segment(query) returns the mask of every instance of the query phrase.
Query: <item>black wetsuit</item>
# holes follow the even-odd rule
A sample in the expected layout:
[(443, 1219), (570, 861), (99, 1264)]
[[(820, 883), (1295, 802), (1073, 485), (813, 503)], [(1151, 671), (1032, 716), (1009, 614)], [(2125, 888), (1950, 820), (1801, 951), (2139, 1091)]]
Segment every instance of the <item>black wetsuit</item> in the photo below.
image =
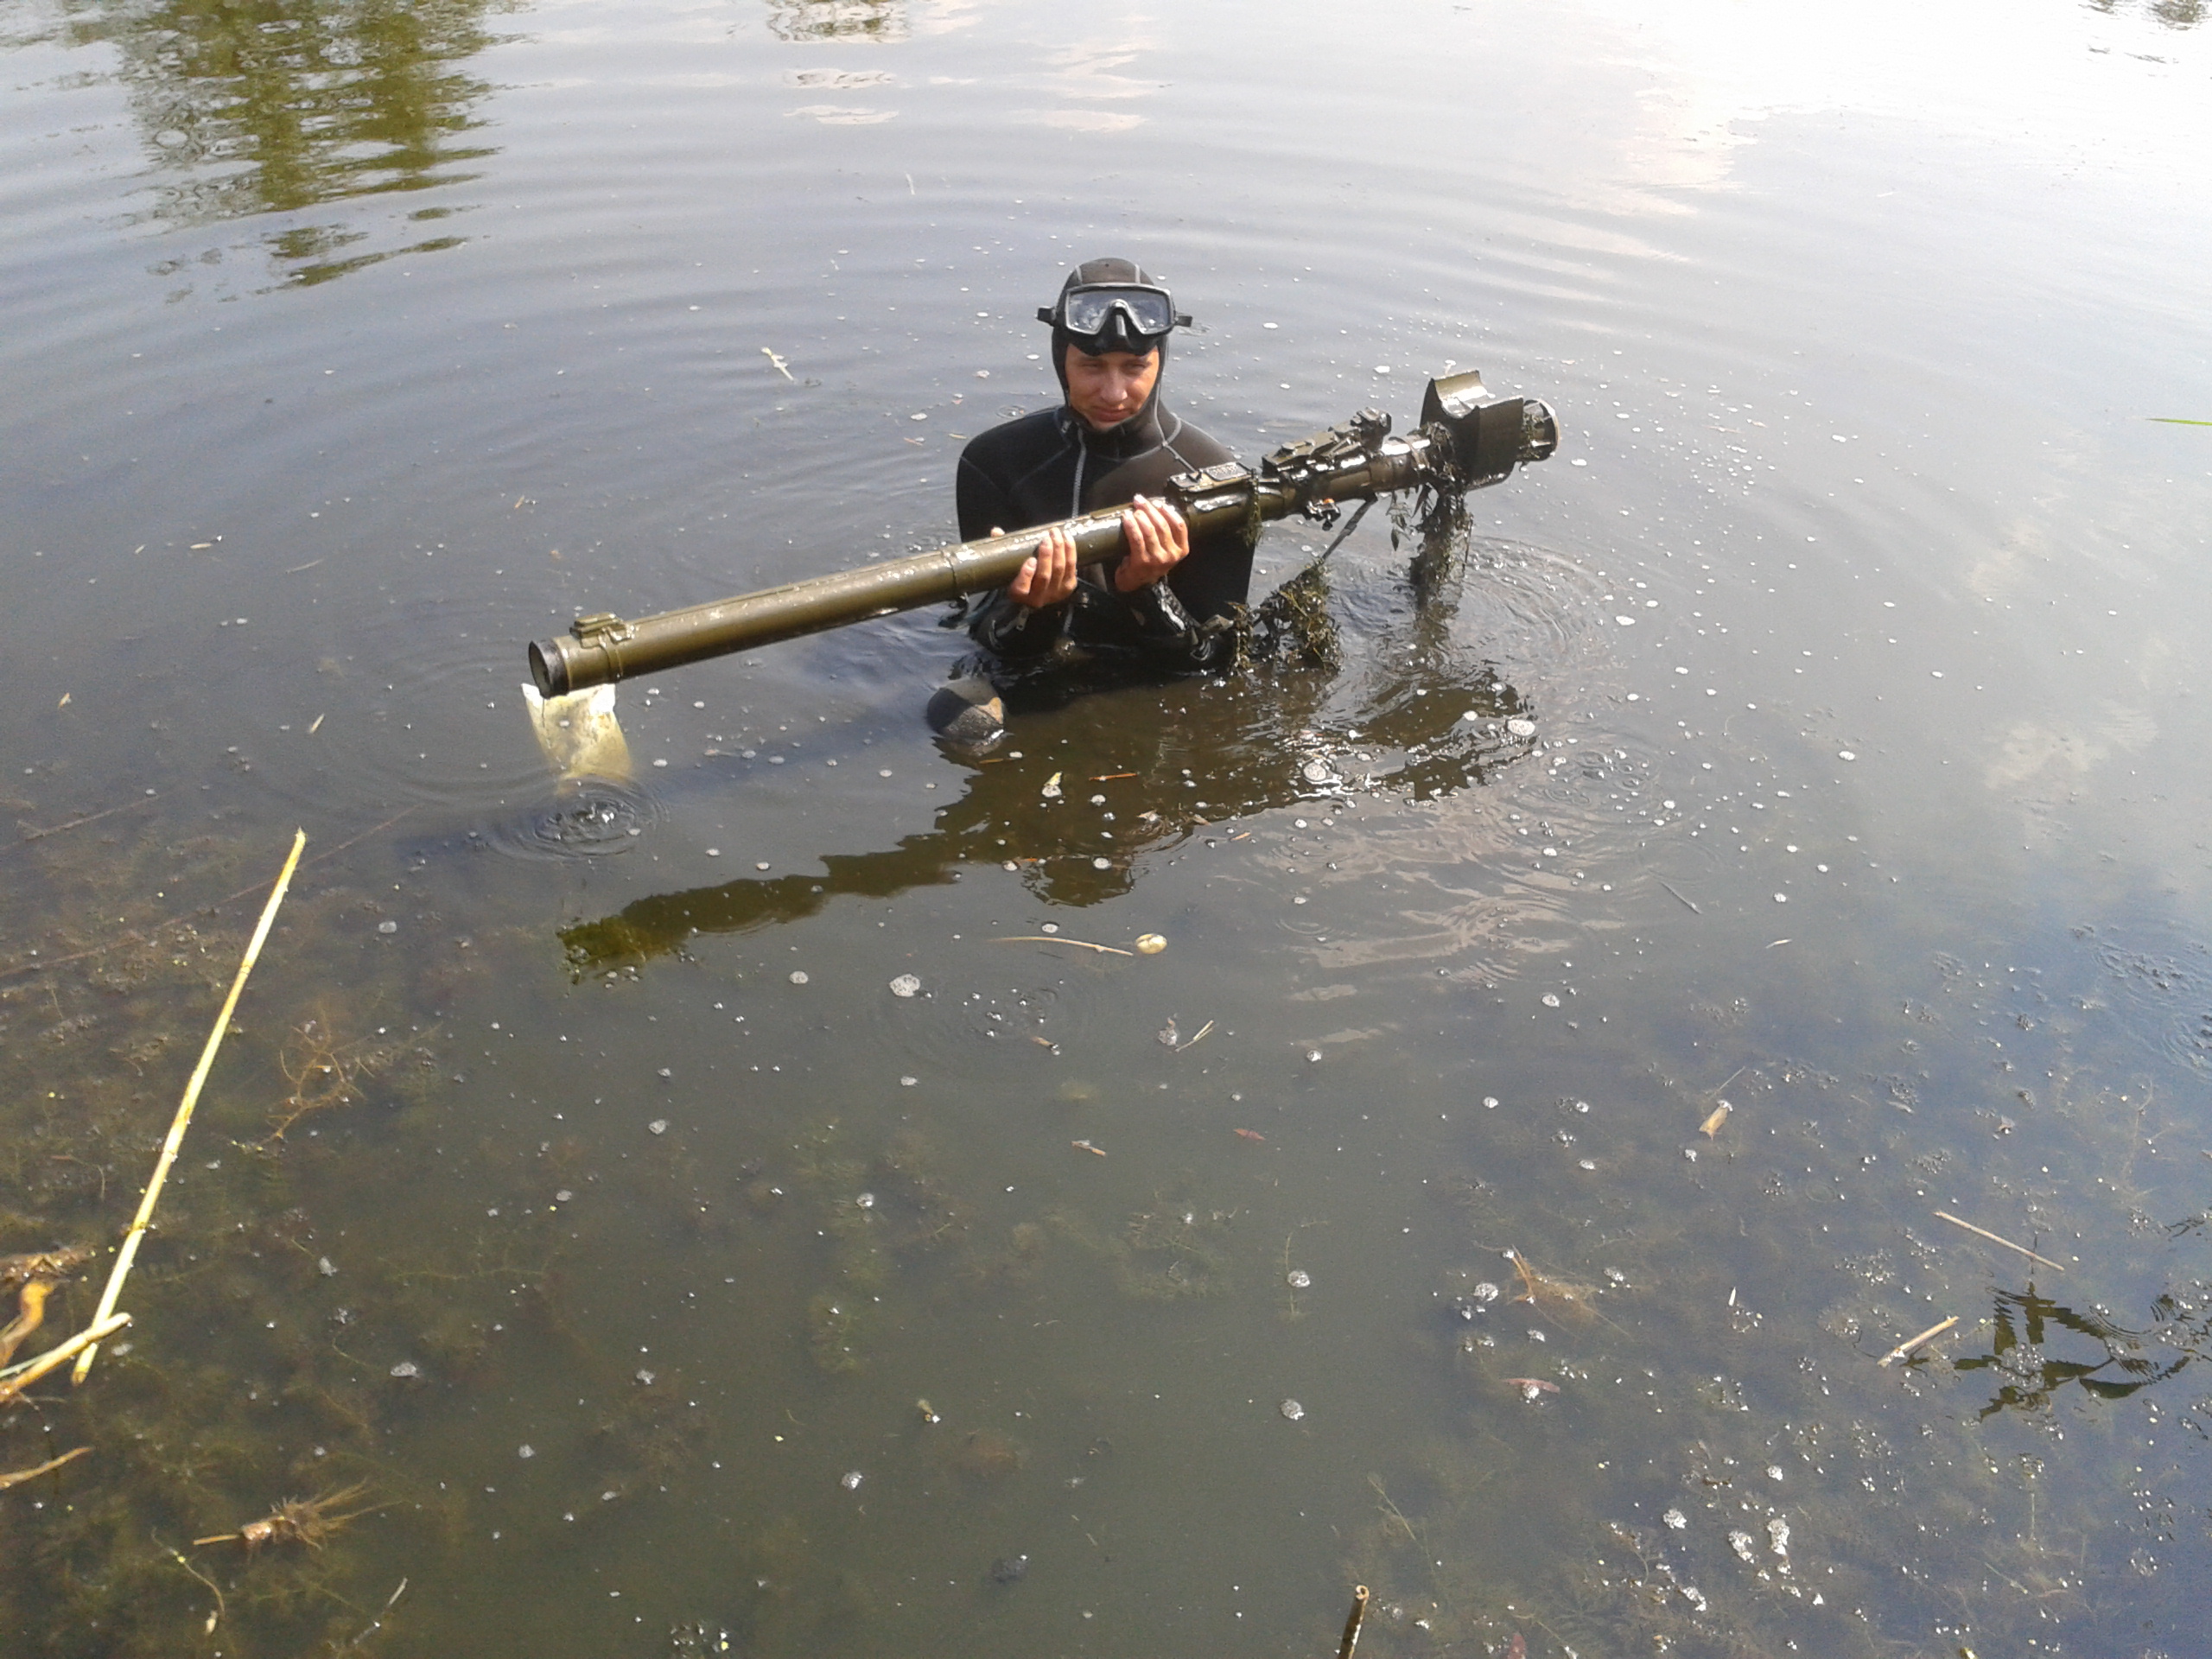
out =
[[(1156, 498), (1172, 475), (1235, 459), (1218, 441), (1162, 407), (1156, 391), (1140, 414), (1106, 432), (1096, 432), (1065, 404), (1017, 418), (983, 433), (965, 446), (957, 472), (957, 501), (963, 540), (1026, 528), (1128, 503), (1138, 493)], [(1223, 660), (1230, 648), (1224, 620), (1248, 596), (1254, 549), (1240, 531), (1194, 542), (1190, 554), (1160, 582), (1126, 594), (1112, 588), (1110, 566), (1085, 566), (1071, 601), (1039, 610), (1020, 606), (1001, 590), (982, 601), (968, 624), (976, 643), (1011, 668), (1038, 663), (1062, 639), (1080, 649), (1135, 652), (1159, 666), (1197, 670)]]

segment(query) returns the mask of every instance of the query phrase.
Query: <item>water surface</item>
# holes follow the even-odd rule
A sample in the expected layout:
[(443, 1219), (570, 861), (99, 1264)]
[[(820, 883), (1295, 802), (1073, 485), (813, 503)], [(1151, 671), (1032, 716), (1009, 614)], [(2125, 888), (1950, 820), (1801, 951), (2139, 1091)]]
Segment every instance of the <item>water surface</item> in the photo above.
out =
[[(138, 1321), (79, 1391), (49, 1388), (0, 1427), (8, 1469), (89, 1444), (93, 1455), (0, 1497), (11, 1643), (45, 1654), (659, 1653), (1191, 1653), (1331, 1652), (1353, 1583), (1376, 1592), (1363, 1653), (1535, 1652), (2206, 1651), (2207, 1075), (2212, 1069), (2204, 686), (2207, 403), (2207, 37), (2188, 4), (1788, 12), (1576, 4), (1169, 14), (916, 0), (518, 4), (14, 4), (3, 16), (5, 634), (19, 711), (5, 732), (6, 1251), (118, 1237), (293, 825), (310, 843), (124, 1303)], [(1370, 404), (1411, 420), (1427, 375), (1458, 367), (1555, 404), (1568, 439), (1434, 537), (1378, 510), (1328, 563), (1332, 653), (1038, 710), (985, 762), (939, 752), (918, 711), (960, 639), (914, 615), (682, 671), (623, 694), (634, 784), (560, 793), (524, 721), (522, 645), (589, 610), (643, 613), (949, 539), (957, 445), (1053, 391), (1033, 308), (1094, 252), (1140, 257), (1198, 318), (1169, 380), (1184, 410), (1249, 456)], [(377, 1508), (311, 1548), (190, 1542), (359, 1481)], [(1262, 548), (1268, 586), (1301, 569), (1318, 537), (1286, 524)], [(1879, 1357), (1948, 1314), (1961, 1324), (1909, 1366)], [(90, 1313), (98, 1274), (54, 1297), (56, 1331)], [(2036, 1250), (2056, 1269), (1938, 1219), (1940, 1209)]]

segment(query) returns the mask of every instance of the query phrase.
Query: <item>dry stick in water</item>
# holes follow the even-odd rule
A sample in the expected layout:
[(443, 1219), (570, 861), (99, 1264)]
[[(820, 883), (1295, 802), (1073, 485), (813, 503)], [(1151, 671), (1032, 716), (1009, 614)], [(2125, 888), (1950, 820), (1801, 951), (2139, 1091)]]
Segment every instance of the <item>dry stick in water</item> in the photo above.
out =
[(1102, 953), (1130, 956), (1135, 953), (1127, 950), (1056, 935), (1040, 935), (1037, 936), (1009, 936), (991, 941), (997, 943), (1035, 942), (1069, 944)]
[(2063, 1266), (2023, 1246), (1941, 1210), (1934, 1212), (1937, 1217), (1992, 1242), (2010, 1249), (2061, 1272), (2067, 1271)]
[(1885, 1367), (1910, 1357), (1914, 1351), (1958, 1324), (1960, 1319), (1955, 1315), (1949, 1317), (1899, 1344), (1878, 1362), (1879, 1365)]
[(79, 1457), (90, 1454), (91, 1446), (81, 1446), (35, 1466), (0, 1475), (0, 1491), (4, 1491), (29, 1481), (59, 1468)]
[[(122, 1244), (96, 1313), (95, 1325), (111, 1314), (168, 1172), (179, 1151), (200, 1093), (248, 978), (262, 949), (300, 859), (306, 840), (303, 830), (296, 830), (295, 842), (262, 912), (230, 989), (182, 1097), (136, 1217)], [(72, 1386), (82, 1384), (97, 1355), (97, 1343), (84, 1348), (73, 1371)]]
[(83, 1351), (131, 1323), (131, 1314), (118, 1313), (95, 1323), (46, 1353), (13, 1370), (0, 1382), (0, 1406), (16, 1399), (22, 1391)]

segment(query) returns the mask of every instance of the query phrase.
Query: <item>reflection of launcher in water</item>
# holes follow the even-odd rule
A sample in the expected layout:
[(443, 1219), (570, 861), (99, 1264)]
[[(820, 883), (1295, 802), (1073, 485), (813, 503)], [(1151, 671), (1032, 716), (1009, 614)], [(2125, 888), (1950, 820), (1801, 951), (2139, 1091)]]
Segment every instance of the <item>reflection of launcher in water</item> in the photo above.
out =
[[(824, 855), (819, 872), (737, 880), (642, 898), (613, 915), (569, 926), (560, 934), (572, 971), (582, 976), (681, 950), (697, 934), (739, 933), (812, 915), (839, 897), (884, 898), (916, 887), (950, 883), (966, 866), (1000, 864), (1011, 868), (1043, 902), (1084, 907), (1129, 892), (1147, 855), (1170, 849), (1249, 816), (1308, 804), (1327, 811), (1358, 795), (1430, 800), (1488, 780), (1497, 770), (1528, 754), (1536, 741), (1529, 705), (1486, 664), (1455, 667), (1441, 641), (1448, 612), (1440, 583), (1417, 608), (1408, 641), (1359, 654), (1366, 677), (1351, 717), (1323, 706), (1340, 681), (1294, 652), (1197, 695), (1191, 681), (1153, 690), (1152, 696), (1187, 700), (1133, 717), (1130, 700), (1147, 692), (1135, 686), (1076, 698), (1052, 714), (1056, 740), (1027, 760), (947, 757), (970, 774), (963, 797), (940, 810), (932, 826), (880, 851)], [(1042, 786), (1074, 753), (1117, 757), (1112, 779), (1075, 777), (1048, 798)]]

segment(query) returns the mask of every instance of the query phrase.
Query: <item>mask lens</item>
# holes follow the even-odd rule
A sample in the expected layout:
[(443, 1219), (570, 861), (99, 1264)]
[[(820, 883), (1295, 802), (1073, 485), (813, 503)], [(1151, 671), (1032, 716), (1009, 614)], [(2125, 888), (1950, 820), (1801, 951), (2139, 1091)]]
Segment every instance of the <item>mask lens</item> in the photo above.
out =
[(1066, 296), (1063, 324), (1071, 335), (1095, 336), (1109, 330), (1115, 309), (1121, 309), (1133, 332), (1153, 337), (1168, 333), (1173, 325), (1173, 310), (1166, 295), (1154, 289), (1128, 288), (1079, 289)]

